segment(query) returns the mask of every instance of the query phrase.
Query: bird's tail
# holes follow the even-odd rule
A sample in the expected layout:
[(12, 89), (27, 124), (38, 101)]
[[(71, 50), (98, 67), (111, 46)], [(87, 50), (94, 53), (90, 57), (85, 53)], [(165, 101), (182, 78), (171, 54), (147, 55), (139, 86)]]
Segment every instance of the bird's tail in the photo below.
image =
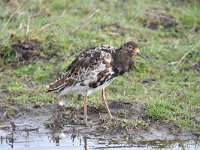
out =
[(60, 92), (67, 87), (71, 87), (74, 83), (76, 81), (72, 78), (71, 78), (69, 73), (67, 71), (66, 73), (62, 75), (59, 79), (53, 82), (48, 85), (46, 93), (56, 91), (56, 92)]

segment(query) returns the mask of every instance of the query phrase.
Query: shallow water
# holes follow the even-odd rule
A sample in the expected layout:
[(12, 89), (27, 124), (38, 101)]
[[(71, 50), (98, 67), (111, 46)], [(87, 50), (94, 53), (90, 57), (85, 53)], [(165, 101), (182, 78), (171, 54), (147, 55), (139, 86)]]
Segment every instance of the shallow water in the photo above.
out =
[[(92, 123), (92, 127), (87, 127), (83, 125), (76, 125), (64, 124), (60, 130), (59, 124), (63, 122), (56, 121), (56, 119), (59, 119), (59, 116), (53, 116), (54, 122), (54, 126), (50, 127), (45, 126), (47, 122), (52, 122), (48, 119), (52, 117), (53, 111), (50, 110), (55, 110), (54, 106), (50, 107), (49, 106), (40, 109), (36, 109), (30, 110), (31, 114), (25, 112), (26, 115), (6, 121), (0, 125), (0, 150), (65, 150), (76, 149), (80, 150), (98, 149), (121, 150), (126, 149), (137, 150), (163, 149), (171, 150), (200, 150), (200, 142), (196, 140), (198, 134), (194, 134), (196, 135), (185, 133), (181, 134), (173, 135), (166, 126), (153, 124), (147, 128), (149, 130), (138, 130), (126, 135), (122, 129), (115, 127), (112, 132), (112, 128), (108, 128), (110, 132), (106, 132), (103, 130), (106, 124), (95, 124), (95, 120), (99, 120), (99, 116), (95, 115), (96, 112), (90, 112), (90, 116)], [(56, 114), (62, 114), (65, 109), (55, 109), (60, 111)], [(120, 108), (126, 107), (128, 104), (121, 103)], [(134, 107), (128, 110), (134, 111), (133, 108), (139, 108), (134, 105)], [(116, 105), (119, 107), (119, 104)], [(138, 112), (134, 114), (138, 114)], [(191, 139), (193, 140), (186, 140)]]
[(175, 150), (183, 150), (181, 149), (188, 150), (196, 150), (200, 149), (200, 143), (198, 143), (192, 140), (186, 141), (158, 141), (160, 140), (154, 141), (141, 141), (134, 143), (129, 143), (121, 141), (112, 140), (106, 141), (104, 139), (92, 136), (87, 136), (75, 134), (60, 133), (60, 134), (39, 133), (38, 131), (30, 132), (23, 132), (20, 134), (16, 134), (14, 133), (8, 134), (5, 132), (1, 131), (0, 133), (1, 139), (0, 149), (3, 150), (36, 150), (34, 149), (41, 150), (48, 150), (75, 149), (81, 149), (85, 150), (92, 149), (111, 149), (120, 150), (124, 149), (139, 150), (162, 149)]

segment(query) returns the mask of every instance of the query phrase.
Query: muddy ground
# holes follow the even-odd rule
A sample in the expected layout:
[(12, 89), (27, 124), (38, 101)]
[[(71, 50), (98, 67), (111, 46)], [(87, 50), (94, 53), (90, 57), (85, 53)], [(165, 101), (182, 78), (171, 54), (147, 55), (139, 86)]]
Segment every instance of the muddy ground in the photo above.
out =
[(42, 106), (36, 105), (22, 105), (11, 102), (9, 103), (2, 103), (0, 106), (0, 132), (1, 140), (5, 139), (10, 141), (14, 141), (17, 136), (13, 136), (16, 135), (21, 136), (22, 134), (25, 135), (31, 133), (47, 133), (51, 135), (54, 140), (59, 140), (61, 133), (73, 136), (74, 135), (79, 135), (89, 137), (93, 136), (93, 137), (105, 140), (111, 143), (117, 144), (123, 142), (130, 144), (138, 144), (146, 142), (150, 142), (154, 141), (158, 142), (165, 141), (176, 141), (195, 140), (199, 138), (199, 133), (195, 133), (181, 130), (178, 126), (174, 126), (173, 124), (163, 122), (159, 122), (148, 117), (144, 115), (145, 107), (138, 103), (116, 102), (110, 102), (109, 104), (111, 111), (115, 117), (112, 121), (110, 121), (107, 114), (105, 109), (100, 107), (88, 106), (89, 123), (89, 127), (83, 125), (83, 107), (78, 108), (66, 106), (60, 106), (56, 104), (50, 104)]

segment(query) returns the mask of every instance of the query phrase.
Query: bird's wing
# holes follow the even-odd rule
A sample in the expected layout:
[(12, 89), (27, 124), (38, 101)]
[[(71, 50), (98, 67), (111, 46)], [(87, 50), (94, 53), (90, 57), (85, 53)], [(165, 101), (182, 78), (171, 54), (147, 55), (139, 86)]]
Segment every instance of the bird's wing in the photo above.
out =
[(113, 49), (115, 48), (111, 47), (110, 50), (105, 47), (101, 47), (96, 47), (92, 49), (82, 52), (72, 63), (68, 68), (64, 74), (57, 80), (50, 84), (49, 87), (48, 92), (51, 91), (60, 91), (66, 87), (69, 87), (81, 82), (88, 80), (89, 77), (94, 76), (105, 70), (110, 67), (110, 63), (112, 59), (111, 54)]

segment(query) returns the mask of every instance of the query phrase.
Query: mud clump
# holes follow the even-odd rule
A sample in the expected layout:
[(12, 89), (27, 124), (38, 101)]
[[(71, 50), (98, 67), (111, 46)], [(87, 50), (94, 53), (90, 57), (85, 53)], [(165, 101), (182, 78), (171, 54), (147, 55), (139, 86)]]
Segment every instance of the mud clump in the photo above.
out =
[[(131, 132), (132, 133), (141, 130), (148, 130), (148, 123), (142, 119), (144, 111), (144, 107), (142, 105), (136, 104), (138, 103), (133, 104), (126, 102), (111, 102), (110, 105), (111, 110), (116, 118), (111, 121), (110, 120), (107, 113), (105, 109), (103, 109), (100, 107), (88, 106), (88, 115), (89, 125), (91, 125), (91, 129), (92, 131), (97, 133), (98, 134), (102, 133), (107, 134), (119, 134), (119, 131), (121, 132), (120, 134), (125, 133), (127, 134)], [(52, 116), (46, 124), (46, 127), (52, 130), (56, 130), (65, 129), (67, 125), (68, 126), (79, 125), (84, 125), (83, 122), (83, 108), (79, 108), (62, 106), (57, 106)]]
[(98, 133), (102, 133), (106, 134), (113, 135), (119, 134), (124, 136), (129, 135), (133, 135), (134, 133), (148, 131), (149, 127), (149, 123), (142, 120), (136, 120), (126, 119), (118, 118), (120, 119), (115, 119), (112, 121), (107, 123), (102, 126), (97, 126), (96, 128), (96, 132)]
[(151, 78), (147, 78), (143, 80), (142, 83), (145, 84), (151, 84), (155, 82), (157, 80), (152, 78)]
[(65, 107), (65, 108), (63, 107), (58, 105), (55, 109), (52, 116), (50, 118), (48, 122), (46, 123), (45, 124), (46, 127), (52, 130), (58, 130), (63, 129), (65, 125), (70, 124), (78, 124), (79, 122), (78, 118), (77, 118), (75, 113), (73, 112), (76, 112), (76, 108), (70, 107)]
[(16, 43), (12, 44), (11, 45), (12, 50), (15, 52), (16, 56), (16, 61), (27, 61), (31, 59), (35, 59), (40, 57), (42, 49), (41, 46), (41, 42), (36, 39), (28, 39), (22, 42), (20, 41)]
[[(83, 108), (79, 108), (68, 106), (61, 106), (57, 105), (54, 111), (52, 116), (51, 116), (49, 120), (45, 125), (48, 128), (52, 130), (57, 130), (62, 129), (67, 125), (84, 125), (83, 120)], [(88, 106), (88, 114), (89, 114), (91, 118), (88, 118), (89, 122), (91, 120), (96, 121), (99, 115), (97, 114), (101, 112), (104, 113), (106, 112), (100, 108), (95, 107), (91, 106)]]
[(100, 25), (100, 28), (106, 31), (108, 31), (107, 34), (113, 35), (117, 35), (118, 34), (123, 36), (124, 34), (125, 36), (125, 32), (127, 29), (128, 28), (121, 25), (118, 23), (112, 23), (110, 24), (104, 24)]
[(44, 17), (49, 16), (47, 17), (51, 16), (51, 14), (48, 8), (42, 9), (40, 9), (36, 7), (36, 8), (32, 10), (33, 12), (33, 17), (43, 16)]
[(195, 70), (199, 72), (200, 72), (200, 61), (197, 62), (197, 63), (187, 69), (188, 71), (191, 70)]
[(170, 8), (150, 8), (152, 9), (147, 9), (144, 13), (143, 15), (145, 16), (141, 16), (140, 20), (142, 21), (144, 27), (146, 27), (152, 30), (165, 29), (175, 28), (178, 24), (178, 23), (174, 17), (170, 14), (169, 9)]

